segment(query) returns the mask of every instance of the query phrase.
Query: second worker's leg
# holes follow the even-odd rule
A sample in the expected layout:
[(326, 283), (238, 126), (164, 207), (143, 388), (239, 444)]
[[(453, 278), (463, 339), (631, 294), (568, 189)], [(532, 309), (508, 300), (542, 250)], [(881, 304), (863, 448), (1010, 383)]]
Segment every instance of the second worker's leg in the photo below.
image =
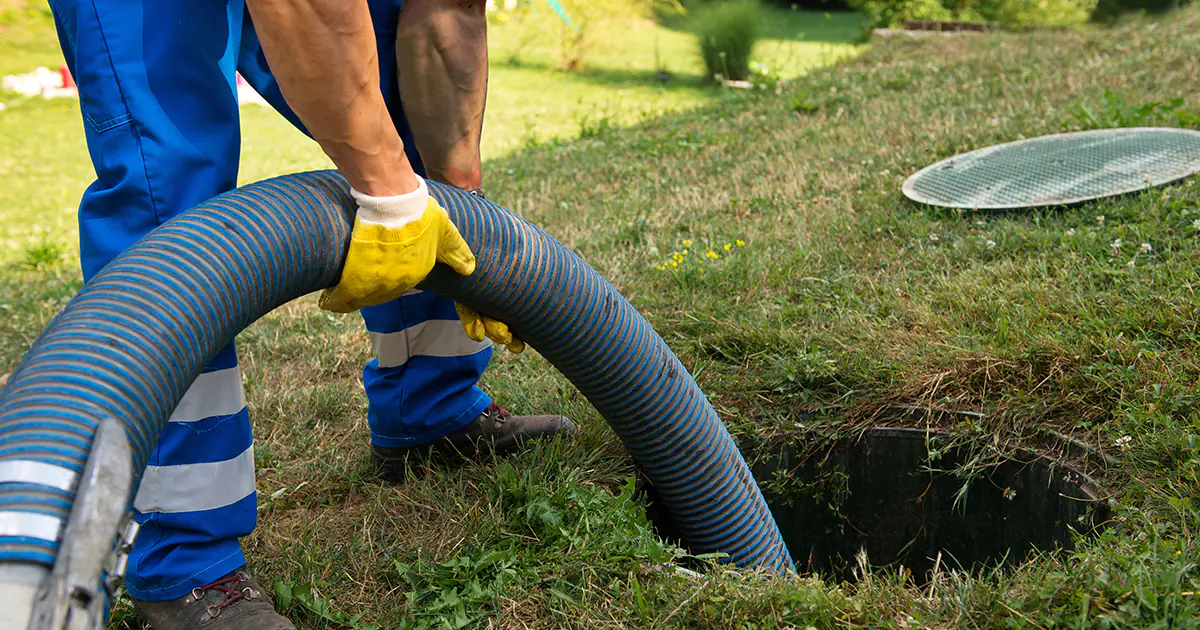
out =
[[(414, 291), (391, 302), (361, 310), (376, 356), (364, 369), (363, 380), (369, 402), (368, 420), (373, 451), (378, 459), (389, 460), (388, 451), (400, 456), (409, 449), (429, 444), (457, 431), (470, 423), (492, 404), (491, 398), (476, 386), (492, 355), (490, 343), (473, 341), (463, 332), (452, 301), (428, 292)], [(395, 479), (403, 476), (404, 457), (395, 462), (382, 461), (387, 477)]]
[(395, 46), (400, 99), (403, 105), (404, 114), (430, 179), (466, 190), (478, 190), (482, 183), (480, 145), (488, 82), (487, 25), (484, 0), (405, 0), (399, 15)]
[[(362, 311), (378, 357), (363, 372), (370, 402), (372, 452), (386, 479), (399, 480), (412, 456), (437, 451), (473, 456), (480, 452), (495, 453), (511, 449), (525, 440), (576, 431), (574, 426), (563, 416), (513, 416), (495, 404), (475, 385), (492, 354), (486, 342), (474, 342), (465, 335), (451, 299), (419, 292), (390, 303)], [(380, 51), (383, 86), (402, 136), (413, 140), (424, 172), (430, 179), (468, 190), (481, 188), (480, 142), (487, 87), (486, 19), (483, 0), (403, 0), (394, 35), (380, 29)], [(372, 3), (376, 19), (389, 19), (387, 0)], [(392, 36), (396, 55), (388, 60), (383, 50)], [(386, 78), (390, 70), (397, 81), (393, 87)]]
[(490, 342), (475, 342), (465, 335), (451, 300), (428, 292), (415, 291), (393, 302), (363, 309), (363, 315), (377, 356), (364, 368), (364, 383), (369, 401), (369, 422), (373, 457), (388, 481), (403, 481), (409, 466), (435, 452), (447, 455), (471, 457), (481, 454), (502, 454), (528, 440), (576, 432), (573, 423), (559, 415), (513, 416), (497, 405), (476, 384), (491, 356)]

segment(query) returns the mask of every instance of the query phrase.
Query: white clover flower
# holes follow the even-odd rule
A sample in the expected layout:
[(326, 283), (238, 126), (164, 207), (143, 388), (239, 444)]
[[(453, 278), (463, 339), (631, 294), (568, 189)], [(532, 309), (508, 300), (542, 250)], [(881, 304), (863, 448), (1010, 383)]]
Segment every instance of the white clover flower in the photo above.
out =
[(1139, 248), (1139, 252), (1145, 254), (1149, 253), (1153, 251), (1153, 246), (1149, 243), (1142, 243)]
[(939, 241), (939, 236), (936, 234), (930, 234), (929, 236), (929, 240), (935, 242)]
[(995, 241), (991, 240), (987, 240), (986, 243), (987, 248), (991, 249), (996, 247), (996, 245)]
[(1070, 229), (1066, 230), (1065, 235), (1069, 237), (1074, 235), (1076, 231), (1075, 228), (1068, 228)]
[(1132, 268), (1136, 267), (1135, 259), (1131, 259), (1127, 264), (1128, 267)]
[(1132, 437), (1128, 435), (1115, 439), (1115, 444), (1120, 450), (1125, 451), (1131, 450)]
[(1098, 215), (1095, 219), (1096, 223), (1099, 225), (1104, 225), (1105, 219), (1105, 215)]
[(1193, 220), (1192, 227), (1198, 231), (1200, 231), (1200, 219)]
[(1113, 241), (1110, 245), (1110, 247), (1113, 251), (1114, 256), (1118, 254), (1124, 243), (1118, 238)]

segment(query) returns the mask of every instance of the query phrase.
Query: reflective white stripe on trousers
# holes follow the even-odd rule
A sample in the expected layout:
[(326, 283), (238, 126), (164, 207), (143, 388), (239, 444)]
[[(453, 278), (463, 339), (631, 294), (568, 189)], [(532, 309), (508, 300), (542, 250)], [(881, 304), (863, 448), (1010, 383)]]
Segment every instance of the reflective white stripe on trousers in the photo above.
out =
[[(134, 507), (141, 512), (181, 513), (208, 510), (232, 504), (246, 497), (255, 490), (255, 478), (253, 448), (249, 447), (235, 458), (223, 461), (167, 466), (148, 466), (134, 501)], [(239, 366), (203, 373), (196, 379), (170, 417), (168, 422), (179, 423), (197, 422), (208, 418), (233, 415), (242, 410), (246, 404)]]
[(236, 457), (227, 461), (170, 466), (148, 466), (133, 506), (140, 512), (177, 513), (211, 510), (235, 503), (255, 491), (254, 453), (252, 445)]
[(217, 416), (227, 416), (237, 413), (246, 406), (246, 401), (239, 367), (234, 367), (201, 374), (187, 391), (169, 419), (170, 422), (194, 422)]
[(489, 347), (491, 343), (486, 339), (481, 342), (474, 341), (467, 336), (460, 321), (456, 320), (429, 320), (421, 322), (397, 332), (387, 333), (370, 333), (370, 337), (381, 368), (399, 367), (415, 356), (450, 357), (470, 356)]

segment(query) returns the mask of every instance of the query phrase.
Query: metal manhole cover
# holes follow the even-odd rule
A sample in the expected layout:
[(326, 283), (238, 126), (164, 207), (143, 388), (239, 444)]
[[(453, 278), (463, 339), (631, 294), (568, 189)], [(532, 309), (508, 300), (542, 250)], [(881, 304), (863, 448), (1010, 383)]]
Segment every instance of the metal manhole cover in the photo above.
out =
[(956, 156), (929, 166), (912, 175), (903, 185), (903, 193), (912, 200), (930, 205), (967, 209), (1005, 209), (1072, 204), (1093, 199), (1137, 191), (1171, 182), (1200, 172), (1200, 132), (1173, 128), (1120, 128), (1050, 135), (988, 147)]

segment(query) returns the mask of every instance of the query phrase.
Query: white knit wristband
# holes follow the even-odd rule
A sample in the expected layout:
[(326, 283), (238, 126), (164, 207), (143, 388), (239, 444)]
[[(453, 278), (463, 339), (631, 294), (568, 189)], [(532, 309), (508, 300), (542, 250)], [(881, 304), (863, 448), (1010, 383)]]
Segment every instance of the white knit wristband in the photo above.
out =
[(357, 216), (359, 220), (391, 227), (400, 227), (416, 220), (422, 216), (428, 204), (428, 188), (423, 178), (418, 177), (418, 187), (413, 191), (399, 195), (383, 197), (375, 197), (351, 189), (351, 193), (358, 205)]

